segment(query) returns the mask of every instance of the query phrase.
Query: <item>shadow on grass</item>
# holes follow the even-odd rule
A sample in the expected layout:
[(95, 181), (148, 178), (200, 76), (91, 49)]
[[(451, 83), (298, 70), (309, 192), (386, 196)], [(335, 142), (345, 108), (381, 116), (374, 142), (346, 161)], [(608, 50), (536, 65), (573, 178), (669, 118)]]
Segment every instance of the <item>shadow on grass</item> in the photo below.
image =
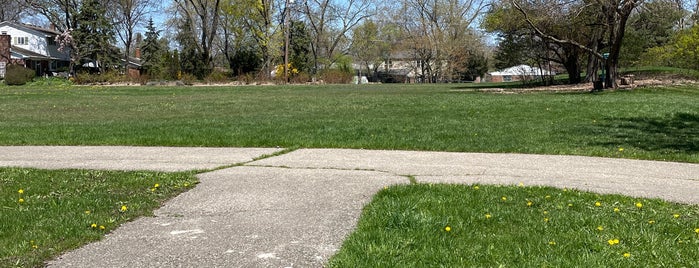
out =
[(648, 151), (668, 151), (693, 154), (699, 152), (699, 114), (687, 113), (677, 113), (675, 114), (669, 114), (664, 117), (658, 118), (639, 117), (625, 118), (609, 118), (603, 123), (594, 126), (584, 131), (596, 134), (591, 143), (596, 145), (607, 146), (617, 146), (625, 144), (639, 148)]

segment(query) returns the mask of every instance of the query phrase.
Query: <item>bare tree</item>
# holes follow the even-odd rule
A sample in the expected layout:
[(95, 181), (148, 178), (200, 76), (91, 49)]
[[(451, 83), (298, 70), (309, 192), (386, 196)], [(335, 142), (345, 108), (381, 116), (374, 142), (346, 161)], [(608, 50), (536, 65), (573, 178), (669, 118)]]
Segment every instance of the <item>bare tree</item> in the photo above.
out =
[(346, 54), (349, 47), (349, 37), (348, 35), (353, 28), (365, 19), (373, 15), (373, 3), (369, 0), (306, 0), (302, 7), (302, 12), (310, 26), (310, 30), (312, 34), (311, 49), (315, 69), (326, 68), (332, 65), (336, 59), (337, 54)]
[(19, 21), (22, 15), (26, 9), (26, 3), (18, 0), (0, 0), (0, 21)]
[(219, 13), (221, 10), (221, 0), (174, 0), (174, 4), (177, 6), (177, 10), (191, 22), (189, 25), (190, 29), (181, 29), (185, 32), (192, 34), (191, 38), (197, 41), (196, 45), (200, 54), (200, 57), (203, 63), (210, 67), (212, 60), (212, 56), (213, 44), (220, 26), (219, 24), (220, 18)]
[(124, 70), (127, 70), (130, 55), (136, 28), (145, 23), (146, 17), (151, 11), (154, 5), (154, 0), (117, 0), (112, 2), (114, 6), (112, 10), (113, 14), (112, 16), (114, 23), (117, 35), (124, 46)]
[(73, 29), (77, 27), (77, 20), (76, 18), (83, 0), (24, 0), (26, 4), (39, 14), (45, 17), (49, 22), (55, 26), (57, 31), (64, 32)]

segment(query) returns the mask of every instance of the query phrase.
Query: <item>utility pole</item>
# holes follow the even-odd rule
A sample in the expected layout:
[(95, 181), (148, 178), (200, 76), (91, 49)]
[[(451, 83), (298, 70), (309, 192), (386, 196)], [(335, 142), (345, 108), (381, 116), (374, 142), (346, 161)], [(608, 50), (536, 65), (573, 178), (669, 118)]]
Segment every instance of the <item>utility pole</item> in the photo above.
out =
[(290, 12), (289, 5), (294, 3), (294, 0), (286, 0), (285, 5), (284, 23), (285, 33), (284, 59), (284, 84), (289, 83), (289, 54), (290, 34), (290, 21), (289, 16)]

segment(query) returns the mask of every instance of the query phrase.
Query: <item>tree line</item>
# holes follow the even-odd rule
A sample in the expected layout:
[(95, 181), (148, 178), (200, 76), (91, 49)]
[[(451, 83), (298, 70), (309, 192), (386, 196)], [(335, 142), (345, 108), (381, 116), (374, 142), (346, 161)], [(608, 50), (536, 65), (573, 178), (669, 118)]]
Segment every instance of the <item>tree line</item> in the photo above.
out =
[[(473, 80), (484, 75), (490, 67), (498, 69), (525, 63), (544, 67), (561, 66), (569, 75), (570, 83), (599, 80), (598, 71), (604, 68), (608, 86), (615, 86), (619, 66), (659, 64), (693, 68), (699, 67), (696, 4), (678, 0), (502, 0), (415, 0), (393, 1), (363, 0), (172, 0), (164, 4), (153, 0), (1, 0), (10, 3), (0, 8), (0, 16), (8, 20), (18, 20), (21, 14), (43, 17), (62, 32), (58, 43), (71, 48), (74, 65), (79, 67), (86, 61), (103, 63), (96, 66), (101, 73), (114, 66), (126, 66), (128, 57), (139, 48), (144, 73), (152, 78), (175, 79), (188, 75), (201, 79), (214, 75), (221, 69), (229, 70), (228, 75), (258, 79), (272, 79), (271, 75), (285, 72), (302, 80), (326, 74), (353, 75), (357, 72), (375, 79), (388, 72), (388, 64), (399, 60), (416, 71), (420, 82), (445, 82)], [(169, 19), (162, 25), (155, 25), (152, 19), (154, 12)], [(358, 64), (357, 71), (352, 68), (353, 63)]]

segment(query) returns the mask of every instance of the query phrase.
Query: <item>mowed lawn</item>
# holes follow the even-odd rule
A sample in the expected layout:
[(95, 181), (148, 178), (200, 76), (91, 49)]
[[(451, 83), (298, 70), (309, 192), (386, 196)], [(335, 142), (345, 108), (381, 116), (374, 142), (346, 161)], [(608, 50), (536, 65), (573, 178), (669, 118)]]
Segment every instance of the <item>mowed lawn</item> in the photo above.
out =
[(114, 145), (181, 146), (356, 148), (381, 149), (586, 155), (691, 162), (699, 162), (699, 88), (686, 86), (645, 89), (600, 93), (543, 93), (509, 94), (474, 92), (454, 84), (435, 85), (345, 85), (299, 86), (199, 87), (70, 87), (57, 89), (0, 87), (0, 145)]

